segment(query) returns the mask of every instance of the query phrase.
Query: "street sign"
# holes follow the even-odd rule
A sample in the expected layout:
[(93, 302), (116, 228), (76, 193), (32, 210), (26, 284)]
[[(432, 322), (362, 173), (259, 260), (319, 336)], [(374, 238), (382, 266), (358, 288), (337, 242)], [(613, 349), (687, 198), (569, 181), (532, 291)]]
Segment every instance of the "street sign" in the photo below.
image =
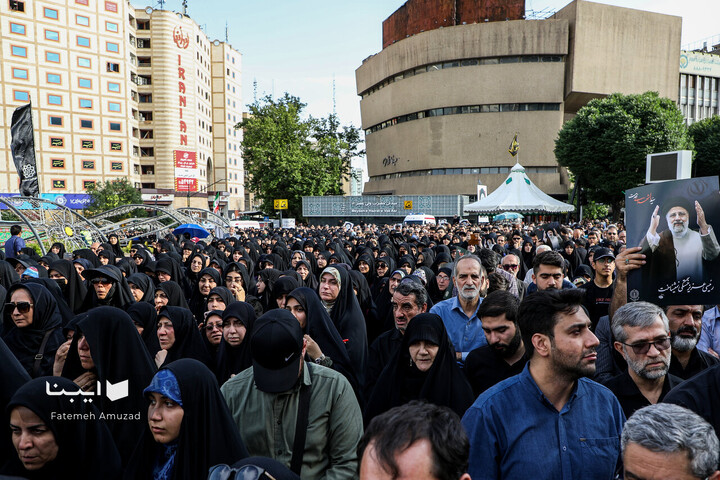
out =
[(407, 201), (404, 201), (404, 209), (407, 210), (412, 210), (413, 208), (413, 201), (409, 200), (405, 200)]
[(275, 199), (274, 202), (274, 209), (277, 210), (281, 210), (288, 209), (288, 200), (286, 199)]

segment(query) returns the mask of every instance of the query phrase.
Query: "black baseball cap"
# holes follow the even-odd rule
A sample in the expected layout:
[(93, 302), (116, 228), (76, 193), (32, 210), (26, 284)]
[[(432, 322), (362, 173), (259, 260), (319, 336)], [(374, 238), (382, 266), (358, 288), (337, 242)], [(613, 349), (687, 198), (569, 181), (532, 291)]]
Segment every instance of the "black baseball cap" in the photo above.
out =
[(267, 393), (281, 393), (289, 390), (298, 382), (303, 346), (303, 333), (298, 321), (288, 310), (280, 309), (274, 309), (263, 315), (257, 320), (251, 340), (251, 346), (252, 365), (255, 383), (258, 389)]
[(612, 251), (609, 248), (601, 247), (594, 250), (594, 252), (593, 261), (597, 261), (601, 258), (608, 257), (615, 259), (615, 256)]

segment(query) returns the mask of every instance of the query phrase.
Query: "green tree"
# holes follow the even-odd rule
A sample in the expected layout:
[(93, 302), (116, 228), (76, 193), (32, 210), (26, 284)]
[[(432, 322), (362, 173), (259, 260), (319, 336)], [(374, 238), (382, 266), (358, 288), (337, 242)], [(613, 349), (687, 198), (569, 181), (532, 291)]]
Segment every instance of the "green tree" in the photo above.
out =
[(341, 126), (336, 115), (318, 119), (311, 117), (304, 119), (301, 114), (306, 105), (298, 98), (285, 93), (284, 97), (277, 99), (267, 96), (248, 106), (250, 115), (235, 127), (244, 129), (242, 147), (245, 168), (249, 178), (247, 185), (262, 201), (262, 211), (273, 212), (273, 199), (288, 199), (288, 215), (297, 218), (302, 216), (302, 196), (342, 195), (342, 180), (348, 178), (350, 170), (350, 159), (363, 153), (357, 149), (360, 143), (360, 130), (352, 126)]
[(595, 99), (579, 110), (576, 116), (562, 126), (555, 143), (555, 155), (559, 164), (569, 169), (586, 193), (588, 200), (611, 205), (613, 209), (613, 215), (617, 217), (624, 202), (624, 191), (644, 184), (647, 154), (673, 150), (691, 149), (692, 141), (688, 135), (681, 111), (672, 100), (660, 97), (655, 91), (636, 95), (613, 94), (603, 99)]
[[(90, 214), (97, 214), (123, 205), (132, 204), (142, 204), (142, 196), (139, 190), (132, 185), (126, 178), (120, 178), (103, 182), (99, 182), (93, 185), (89, 185), (86, 189), (87, 194), (92, 198), (86, 209)], [(134, 213), (141, 212), (139, 210)]]
[(695, 148), (695, 155), (693, 165), (693, 176), (697, 177), (718, 175), (720, 171), (720, 116), (714, 116), (692, 124), (689, 128), (688, 132), (693, 141)]

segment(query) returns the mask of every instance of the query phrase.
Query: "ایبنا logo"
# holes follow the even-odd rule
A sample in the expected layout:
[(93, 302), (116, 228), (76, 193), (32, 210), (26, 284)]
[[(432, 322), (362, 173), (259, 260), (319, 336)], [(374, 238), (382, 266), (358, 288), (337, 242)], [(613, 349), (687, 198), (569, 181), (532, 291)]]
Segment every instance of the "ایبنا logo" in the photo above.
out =
[(189, 35), (183, 32), (182, 26), (178, 25), (173, 30), (173, 39), (178, 48), (185, 49), (189, 46), (190, 41), (189, 39)]
[[(57, 383), (52, 385), (52, 390), (49, 381), (46, 381), (46, 394), (49, 396), (79, 396), (84, 397), (83, 402), (88, 403), (92, 403), (93, 399), (90, 397), (102, 395), (102, 382), (98, 381), (96, 383), (96, 392), (86, 392), (80, 389), (68, 392), (63, 389), (59, 391), (55, 391), (58, 387)], [(130, 394), (128, 392), (129, 380), (125, 380), (114, 384), (108, 381), (105, 382), (106, 386), (106, 391), (105, 396), (113, 402), (126, 397)], [(75, 398), (70, 398), (70, 402), (74, 403)]]

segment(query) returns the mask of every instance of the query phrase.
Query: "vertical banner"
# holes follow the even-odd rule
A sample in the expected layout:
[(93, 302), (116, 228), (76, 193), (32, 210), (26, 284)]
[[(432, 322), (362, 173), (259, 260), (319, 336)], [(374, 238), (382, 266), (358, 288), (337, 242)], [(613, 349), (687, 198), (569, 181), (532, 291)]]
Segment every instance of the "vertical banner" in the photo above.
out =
[(12, 138), (11, 145), (12, 156), (20, 179), (20, 184), (19, 191), (22, 196), (31, 196), (38, 197), (39, 191), (34, 143), (34, 135), (32, 121), (32, 116), (31, 103), (28, 104), (18, 108), (13, 112), (11, 127), (11, 134)]
[(198, 182), (199, 178), (197, 164), (196, 152), (188, 151), (174, 150), (173, 154), (174, 158), (175, 174), (175, 190), (185, 192), (198, 192)]

